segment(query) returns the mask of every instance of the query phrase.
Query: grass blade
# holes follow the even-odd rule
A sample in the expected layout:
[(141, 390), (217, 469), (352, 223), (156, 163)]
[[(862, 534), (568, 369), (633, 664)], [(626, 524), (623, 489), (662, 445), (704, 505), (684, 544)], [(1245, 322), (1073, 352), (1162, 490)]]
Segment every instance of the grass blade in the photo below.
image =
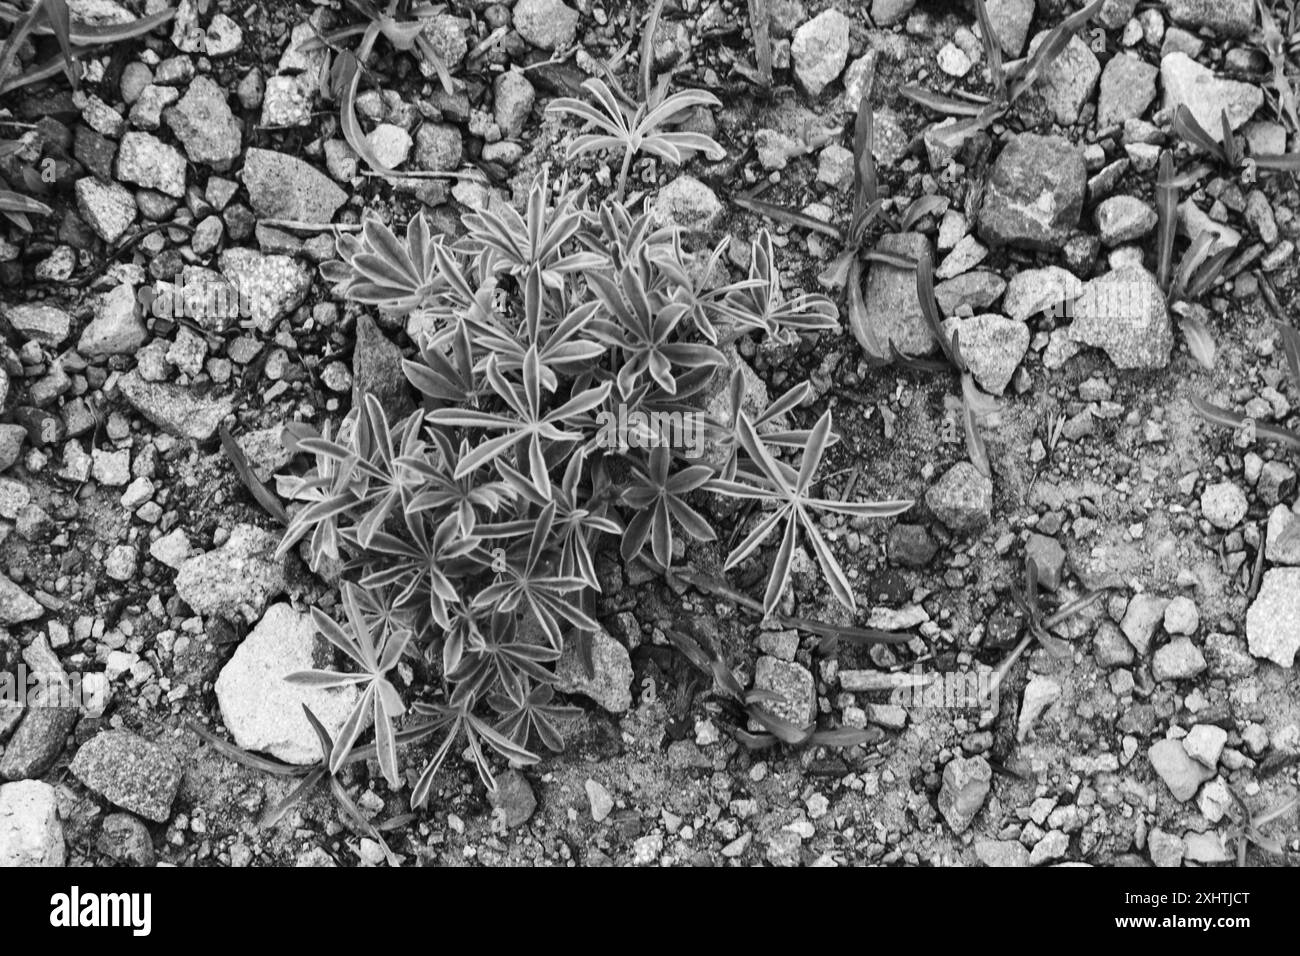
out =
[(1177, 227), (1177, 207), (1179, 191), (1173, 180), (1173, 166), (1172, 155), (1169, 150), (1163, 150), (1160, 159), (1159, 172), (1155, 190), (1158, 218), (1157, 282), (1161, 290), (1167, 293), (1169, 289), (1169, 276)]
[(260, 506), (270, 515), (286, 527), (289, 523), (289, 518), (286, 508), (277, 496), (257, 478), (241, 446), (233, 437), (224, 424), (219, 431), (220, 439), (223, 450), (232, 463), (238, 476)]
[(1004, 102), (1007, 98), (1007, 88), (1005, 70), (1003, 65), (1000, 42), (993, 30), (984, 0), (974, 0), (986, 54), (989, 62), (989, 71), (997, 100)]
[(1013, 102), (1034, 85), (1043, 71), (1062, 53), (1075, 34), (1101, 10), (1106, 0), (1094, 0), (1092, 2), (1063, 21), (1043, 40), (1029, 60), (1009, 95), (1009, 100)]
[(1213, 370), (1217, 349), (1213, 337), (1201, 318), (1190, 312), (1179, 317), (1179, 324), (1187, 343), (1189, 350), (1198, 363), (1207, 371)]
[(747, 210), (783, 223), (823, 234), (840, 241), (844, 238), (840, 229), (831, 224), (820, 221), (804, 214), (781, 206), (746, 196), (737, 196), (732, 199), (738, 205)]

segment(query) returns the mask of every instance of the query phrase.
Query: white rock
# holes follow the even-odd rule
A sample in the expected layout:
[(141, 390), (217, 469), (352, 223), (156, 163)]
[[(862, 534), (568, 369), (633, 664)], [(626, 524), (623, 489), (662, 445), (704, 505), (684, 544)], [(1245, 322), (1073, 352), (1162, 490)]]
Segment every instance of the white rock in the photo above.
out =
[(285, 677), (293, 672), (329, 666), (325, 643), (317, 638), (310, 614), (299, 613), (286, 603), (270, 606), (255, 629), (242, 642), (216, 680), (215, 691), (225, 725), (241, 748), (267, 753), (289, 763), (307, 765), (321, 758), (319, 742), (301, 707), (306, 704), (331, 735), (336, 736), (360, 695), (356, 687), (322, 689), (288, 682)]
[(24, 780), (0, 785), (0, 867), (61, 867), (65, 865), (66, 855), (62, 826), (58, 818), (56, 793), (48, 784), (34, 780)]

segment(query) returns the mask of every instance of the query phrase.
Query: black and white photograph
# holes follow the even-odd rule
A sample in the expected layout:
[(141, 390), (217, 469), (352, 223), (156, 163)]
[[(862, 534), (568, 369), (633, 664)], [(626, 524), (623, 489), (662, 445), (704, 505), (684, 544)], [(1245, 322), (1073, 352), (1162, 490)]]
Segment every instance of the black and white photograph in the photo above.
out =
[(6, 0), (0, 3), (0, 868), (0, 887), (42, 888), (26, 922), (140, 937), (176, 907), (126, 888), (226, 890), (255, 870), (292, 869), (273, 884), (422, 893), (422, 878), (362, 870), (613, 869), (855, 869), (828, 884), (868, 895), (867, 869), (966, 871), (964, 886), (1015, 896), (1106, 877), (1089, 917), (1113, 939), (1148, 928), (1202, 932), (1222, 946), (1289, 908), (1258, 872), (1300, 865), (1300, 274), (1300, 12), (1291, 0)]

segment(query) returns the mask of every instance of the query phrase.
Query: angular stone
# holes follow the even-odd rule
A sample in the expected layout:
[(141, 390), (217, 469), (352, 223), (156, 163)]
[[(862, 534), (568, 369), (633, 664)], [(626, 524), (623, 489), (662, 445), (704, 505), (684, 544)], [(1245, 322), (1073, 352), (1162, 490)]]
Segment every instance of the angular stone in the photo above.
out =
[(1024, 47), (1034, 9), (1034, 0), (986, 0), (985, 6), (993, 32), (1004, 54), (1014, 59), (1019, 57)]
[(326, 689), (286, 681), (286, 676), (296, 672), (333, 666), (327, 643), (318, 639), (310, 616), (282, 603), (271, 606), (251, 633), (243, 640), (216, 680), (215, 691), (223, 720), (237, 744), (245, 749), (267, 753), (291, 764), (308, 765), (321, 759), (320, 744), (303, 710), (304, 703), (333, 737), (337, 736), (361, 694), (356, 686)]
[(985, 241), (997, 245), (1010, 245), (1049, 251), (1060, 249), (1078, 223), (1086, 186), (1086, 169), (1081, 151), (1061, 137), (1021, 133), (1007, 144), (994, 162), (988, 182), (979, 222), (980, 235)]
[(991, 789), (992, 770), (986, 759), (980, 756), (966, 758), (958, 757), (949, 761), (943, 772), (942, 783), (937, 802), (939, 810), (953, 831), (959, 834), (968, 829), (983, 806)]
[(1160, 70), (1132, 53), (1121, 53), (1112, 57), (1101, 74), (1098, 104), (1098, 127), (1104, 129), (1123, 123), (1128, 119), (1140, 117), (1150, 105), (1156, 95), (1156, 79)]
[[(1079, 36), (1071, 37), (1065, 48), (1042, 72), (1030, 95), (1040, 97), (1057, 122), (1064, 127), (1077, 123), (1083, 107), (1092, 97), (1101, 73), (1100, 63), (1089, 47)], [(1045, 31), (1036, 35), (1030, 42), (1029, 50), (1032, 55), (1049, 34)]]
[(0, 778), (11, 780), (38, 778), (46, 773), (62, 753), (67, 738), (75, 725), (79, 715), (76, 708), (56, 706), (34, 706), (29, 709), (8, 743), (0, 760)]
[[(885, 262), (873, 262), (868, 273), (864, 294), (867, 322), (906, 355), (925, 355), (937, 344), (922, 311), (917, 294), (915, 270), (897, 267)], [(885, 233), (876, 245), (879, 251), (917, 259), (929, 249), (928, 239), (920, 233), (907, 232), (903, 233)]]
[(117, 384), (118, 393), (137, 411), (156, 425), (174, 435), (205, 442), (213, 436), (224, 418), (233, 412), (233, 399), (228, 397), (219, 399), (197, 397), (187, 389), (166, 383), (146, 382), (135, 369), (119, 378)]
[(1161, 623), (1170, 601), (1167, 599), (1148, 594), (1137, 594), (1130, 600), (1120, 626), (1124, 635), (1140, 655), (1145, 656), (1148, 650), (1156, 629)]
[(171, 817), (171, 808), (183, 776), (180, 765), (174, 757), (161, 747), (133, 733), (122, 730), (108, 730), (98, 734), (79, 749), (70, 766), (71, 772), (86, 786), (111, 803), (158, 823), (165, 823)]
[(269, 600), (284, 590), (284, 559), (275, 557), (279, 536), (247, 524), (240, 524), (233, 529), (229, 538), (221, 547), (189, 559), (180, 567), (175, 581), (177, 595), (198, 614), (217, 615), (230, 620), (242, 619), (249, 623), (259, 619)]
[(42, 615), (44, 610), (42, 606), (6, 575), (0, 572), (0, 625), (9, 626), (37, 619)]
[(1194, 760), (1187, 754), (1181, 740), (1165, 739), (1153, 745), (1147, 753), (1152, 766), (1164, 782), (1176, 800), (1186, 802), (1194, 797), (1201, 784), (1214, 776), (1215, 772)]
[(144, 345), (148, 337), (148, 331), (138, 311), (134, 286), (122, 284), (98, 297), (95, 304), (94, 318), (83, 331), (78, 343), (78, 350), (84, 357), (91, 358), (133, 354)]
[(969, 272), (936, 284), (934, 290), (941, 312), (945, 316), (951, 316), (963, 311), (969, 314), (978, 314), (987, 310), (1002, 296), (1006, 288), (1006, 282), (997, 273), (981, 270)]
[(239, 297), (258, 329), (268, 334), (280, 320), (303, 302), (312, 285), (312, 273), (304, 264), (293, 258), (282, 255), (267, 255), (249, 248), (231, 248), (223, 251), (218, 259), (221, 272), (239, 291)]
[(1094, 212), (1101, 239), (1104, 244), (1111, 246), (1140, 239), (1154, 229), (1158, 220), (1156, 211), (1147, 204), (1134, 196), (1122, 195), (1110, 197), (1099, 203)]
[(1157, 681), (1190, 679), (1204, 671), (1206, 666), (1205, 658), (1189, 638), (1181, 635), (1156, 651), (1152, 661), (1152, 675)]
[(198, 76), (191, 83), (184, 97), (164, 112), (163, 118), (181, 142), (189, 159), (193, 162), (207, 165), (220, 172), (228, 169), (239, 156), (242, 144), (242, 127), (229, 108), (225, 90), (207, 76)]
[(57, 797), (54, 789), (46, 783), (28, 780), (0, 785), (0, 868), (19, 867), (63, 867), (66, 862), (66, 851), (62, 826), (58, 816)]
[(512, 11), (513, 25), (523, 39), (540, 49), (553, 50), (566, 48), (574, 42), (579, 14), (560, 0), (518, 0)]
[(1069, 330), (1069, 338), (1087, 345), (1103, 349), (1119, 369), (1149, 369), (1166, 367), (1173, 347), (1173, 332), (1164, 297), (1154, 277), (1140, 265), (1130, 265), (1114, 270), (1085, 284), (1082, 295), (1074, 302), (1074, 320)]
[(1269, 660), (1281, 667), (1291, 667), (1300, 648), (1300, 568), (1274, 568), (1265, 572), (1259, 594), (1247, 612), (1246, 625), (1248, 647), (1252, 656)]
[(688, 175), (680, 175), (660, 190), (651, 210), (651, 221), (658, 227), (675, 226), (689, 233), (708, 233), (714, 229), (723, 214), (723, 208), (715, 193), (707, 185)]
[(1024, 322), (989, 313), (966, 318), (951, 318), (945, 321), (944, 329), (949, 334), (957, 333), (961, 355), (978, 383), (987, 391), (996, 395), (1002, 394), (1027, 351), (1030, 339), (1029, 328)]
[(824, 88), (839, 77), (845, 66), (848, 58), (851, 23), (844, 14), (832, 8), (824, 11), (795, 30), (791, 45), (791, 53), (796, 77), (805, 90), (813, 97), (820, 95)]
[(415, 407), (403, 368), (401, 350), (381, 332), (369, 315), (363, 313), (357, 317), (353, 361), (353, 401), (355, 406), (359, 406), (365, 393), (374, 394), (384, 408), (394, 420), (410, 413)]
[(1217, 141), (1222, 141), (1221, 113), (1226, 111), (1231, 128), (1235, 130), (1242, 126), (1263, 104), (1263, 92), (1258, 84), (1219, 78), (1208, 68), (1197, 63), (1185, 53), (1173, 52), (1163, 57), (1160, 68), (1165, 108), (1171, 109), (1185, 104), (1199, 124)]
[(1253, 0), (1168, 0), (1164, 7), (1173, 22), (1186, 26), (1208, 28), (1220, 37), (1245, 37), (1255, 28), (1256, 20)]
[(107, 243), (116, 243), (135, 220), (137, 213), (137, 205), (131, 192), (117, 183), (104, 183), (93, 177), (84, 177), (76, 181), (75, 188), (78, 210), (97, 235)]
[(242, 177), (255, 212), (262, 218), (279, 218), (317, 223), (329, 223), (336, 211), (347, 201), (347, 193), (322, 172), (304, 161), (286, 154), (258, 148), (249, 148), (245, 155)]
[(130, 131), (124, 134), (120, 144), (117, 159), (117, 177), (148, 189), (153, 189), (178, 199), (184, 198), (187, 169), (186, 160), (178, 151), (147, 132)]
[(633, 680), (633, 672), (629, 654), (625, 647), (602, 628), (591, 635), (591, 654), (594, 673), (589, 676), (581, 657), (578, 641), (574, 636), (566, 640), (563, 653), (556, 667), (557, 680), (556, 687), (561, 693), (576, 694), (588, 697), (610, 713), (623, 713), (630, 708), (632, 701), (630, 688)]
[[(765, 655), (759, 657), (755, 668), (754, 685), (755, 690), (769, 691), (778, 696), (781, 700), (763, 701), (757, 705), (769, 713), (802, 729), (812, 724), (816, 715), (815, 687), (811, 673), (801, 665)], [(751, 730), (760, 731), (764, 729), (762, 725), (750, 719)]]

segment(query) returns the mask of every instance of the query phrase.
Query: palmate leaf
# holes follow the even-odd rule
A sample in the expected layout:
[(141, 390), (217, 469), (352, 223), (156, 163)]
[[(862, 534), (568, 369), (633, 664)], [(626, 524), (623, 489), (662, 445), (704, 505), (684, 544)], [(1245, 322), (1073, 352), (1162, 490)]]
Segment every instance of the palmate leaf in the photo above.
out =
[(812, 498), (809, 489), (831, 434), (831, 416), (827, 411), (812, 429), (798, 473), (773, 458), (747, 416), (741, 414), (739, 433), (741, 443), (764, 481), (763, 486), (715, 478), (705, 486), (724, 496), (768, 502), (776, 506), (776, 510), (764, 516), (749, 534), (729, 555), (724, 569), (730, 569), (748, 557), (785, 521), (763, 600), (764, 614), (772, 615), (789, 581), (794, 550), (799, 532), (803, 532), (837, 600), (853, 610), (856, 604), (846, 577), (809, 512), (822, 511), (852, 517), (886, 517), (898, 514), (911, 507), (912, 501), (844, 502)]

